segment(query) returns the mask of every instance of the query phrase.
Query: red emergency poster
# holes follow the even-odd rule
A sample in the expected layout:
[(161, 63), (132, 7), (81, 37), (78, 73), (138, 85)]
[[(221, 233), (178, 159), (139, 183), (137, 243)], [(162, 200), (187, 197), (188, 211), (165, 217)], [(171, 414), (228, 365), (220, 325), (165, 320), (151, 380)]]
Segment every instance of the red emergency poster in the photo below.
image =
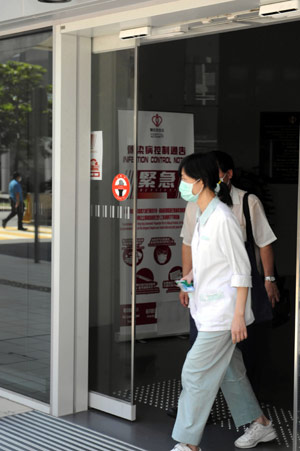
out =
[[(138, 311), (142, 312), (140, 304), (151, 305), (151, 322), (147, 315), (140, 314), (137, 323), (137, 338), (160, 336), (176, 333), (184, 333), (188, 331), (188, 309), (182, 309), (178, 297), (179, 290), (174, 282), (181, 277), (181, 249), (182, 241), (180, 235), (186, 203), (180, 197), (178, 191), (179, 181), (178, 168), (181, 161), (186, 155), (194, 152), (194, 131), (192, 114), (156, 112), (139, 112), (138, 122), (137, 177), (137, 191), (138, 197), (137, 208), (136, 293)], [(133, 143), (128, 140), (133, 122), (133, 111), (119, 111), (119, 168), (122, 173), (127, 174), (132, 167), (134, 152)], [(121, 228), (120, 241), (121, 253), (120, 270), (121, 288), (126, 282), (131, 275), (132, 240), (128, 238), (128, 231), (125, 226)], [(130, 294), (121, 290), (120, 297), (121, 307), (131, 303)], [(126, 336), (126, 323), (122, 316), (121, 328)]]

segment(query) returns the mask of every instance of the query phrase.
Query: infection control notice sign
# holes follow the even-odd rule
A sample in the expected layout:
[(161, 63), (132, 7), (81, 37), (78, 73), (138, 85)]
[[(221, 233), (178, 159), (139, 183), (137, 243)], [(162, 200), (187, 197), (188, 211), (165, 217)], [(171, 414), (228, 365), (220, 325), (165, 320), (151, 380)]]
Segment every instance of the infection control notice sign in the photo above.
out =
[(95, 131), (91, 133), (91, 163), (90, 172), (91, 180), (102, 180), (102, 175), (103, 153), (103, 136), (102, 131)]
[[(186, 204), (180, 197), (178, 190), (180, 180), (178, 172), (179, 165), (183, 158), (194, 151), (193, 114), (155, 112), (139, 112), (138, 123), (137, 176), (137, 229), (136, 252), (136, 329), (137, 337), (151, 337), (184, 333), (188, 331), (188, 309), (183, 309), (179, 301), (179, 290), (175, 282), (182, 275), (181, 252), (182, 240), (180, 236)], [(119, 170), (130, 177), (134, 156), (133, 144), (129, 137), (133, 136), (133, 111), (119, 111)], [(131, 277), (132, 253), (132, 241), (127, 223), (123, 218), (120, 230), (120, 287), (126, 286), (126, 280)], [(131, 319), (131, 302), (130, 293), (121, 289), (120, 296), (121, 311), (120, 315), (121, 331), (126, 336)], [(129, 199), (133, 198), (131, 193)]]
[(115, 198), (119, 201), (124, 201), (128, 198), (130, 191), (130, 184), (129, 180), (125, 174), (117, 174), (114, 178), (112, 185), (112, 192)]

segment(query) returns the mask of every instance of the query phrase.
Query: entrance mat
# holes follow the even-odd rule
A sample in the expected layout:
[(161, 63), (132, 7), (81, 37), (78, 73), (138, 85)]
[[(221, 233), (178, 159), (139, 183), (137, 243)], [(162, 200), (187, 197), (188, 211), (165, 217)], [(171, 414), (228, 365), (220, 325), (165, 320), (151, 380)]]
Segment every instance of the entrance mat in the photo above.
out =
[[(181, 392), (181, 383), (180, 379), (167, 379), (158, 381), (145, 385), (136, 386), (135, 390), (134, 399), (137, 404), (139, 403), (166, 411), (170, 406), (177, 406), (179, 396)], [(261, 407), (266, 414), (272, 421), (277, 433), (276, 446), (281, 449), (292, 448), (293, 424), (293, 417), (292, 410), (270, 403), (265, 403), (261, 402)], [(231, 430), (236, 429), (232, 419), (231, 414), (221, 391), (220, 390), (217, 396), (211, 413), (212, 423), (219, 427)], [(130, 399), (130, 390), (119, 390), (114, 393), (119, 398), (126, 400)], [(238, 432), (243, 433), (245, 429), (245, 425), (235, 430)]]
[(62, 419), (52, 417), (49, 415), (34, 411), (8, 416), (0, 419), (0, 450), (3, 451), (49, 451), (84, 451), (82, 450), (90, 451), (94, 450), (103, 451), (145, 451), (143, 449), (97, 432), (92, 431), (84, 427), (72, 424)]

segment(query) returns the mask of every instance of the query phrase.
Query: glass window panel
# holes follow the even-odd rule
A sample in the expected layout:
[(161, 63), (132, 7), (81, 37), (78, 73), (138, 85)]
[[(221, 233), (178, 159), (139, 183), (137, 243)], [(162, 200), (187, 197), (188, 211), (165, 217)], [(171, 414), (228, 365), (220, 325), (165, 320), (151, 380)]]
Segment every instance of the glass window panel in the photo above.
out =
[(19, 393), (44, 402), (49, 402), (50, 382), (50, 318), (51, 300), (52, 176), (52, 33), (48, 31), (1, 40), (0, 55), (0, 215), (1, 223), (0, 238), (0, 387)]

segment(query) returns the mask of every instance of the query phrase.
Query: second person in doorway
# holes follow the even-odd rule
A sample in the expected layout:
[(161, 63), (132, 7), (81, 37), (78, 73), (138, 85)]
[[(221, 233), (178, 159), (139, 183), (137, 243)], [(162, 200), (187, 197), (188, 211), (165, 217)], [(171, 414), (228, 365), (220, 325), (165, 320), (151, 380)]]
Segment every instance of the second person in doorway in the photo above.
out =
[[(265, 277), (265, 287), (271, 304), (274, 308), (275, 303), (279, 301), (279, 292), (274, 274), (274, 257), (272, 244), (276, 239), (267, 219), (262, 204), (256, 195), (251, 194), (249, 197), (249, 208), (255, 246), (257, 266)], [(266, 352), (269, 336), (269, 328), (267, 323), (255, 323), (248, 328), (248, 339), (239, 345), (242, 352), (245, 365), (247, 370), (247, 374), (255, 393), (258, 398), (263, 397), (262, 388), (262, 378), (266, 360), (265, 350)], [(244, 241), (246, 241), (246, 222), (243, 211), (243, 198), (246, 192), (237, 188), (232, 184), (235, 169), (233, 160), (229, 154), (221, 151), (215, 151), (210, 153), (216, 159), (219, 169), (219, 177), (228, 187), (232, 201), (232, 210), (238, 221), (241, 227)], [(188, 202), (186, 210), (181, 235), (183, 239), (182, 251), (183, 261), (183, 269), (184, 273), (189, 272), (192, 267), (191, 243), (198, 213), (198, 207), (196, 203)], [(190, 325), (190, 341), (192, 345), (196, 338), (197, 334), (197, 329), (193, 319), (191, 316)], [(182, 305), (186, 305), (188, 298), (186, 294), (181, 291), (180, 298)], [(264, 346), (260, 345), (264, 342)]]

